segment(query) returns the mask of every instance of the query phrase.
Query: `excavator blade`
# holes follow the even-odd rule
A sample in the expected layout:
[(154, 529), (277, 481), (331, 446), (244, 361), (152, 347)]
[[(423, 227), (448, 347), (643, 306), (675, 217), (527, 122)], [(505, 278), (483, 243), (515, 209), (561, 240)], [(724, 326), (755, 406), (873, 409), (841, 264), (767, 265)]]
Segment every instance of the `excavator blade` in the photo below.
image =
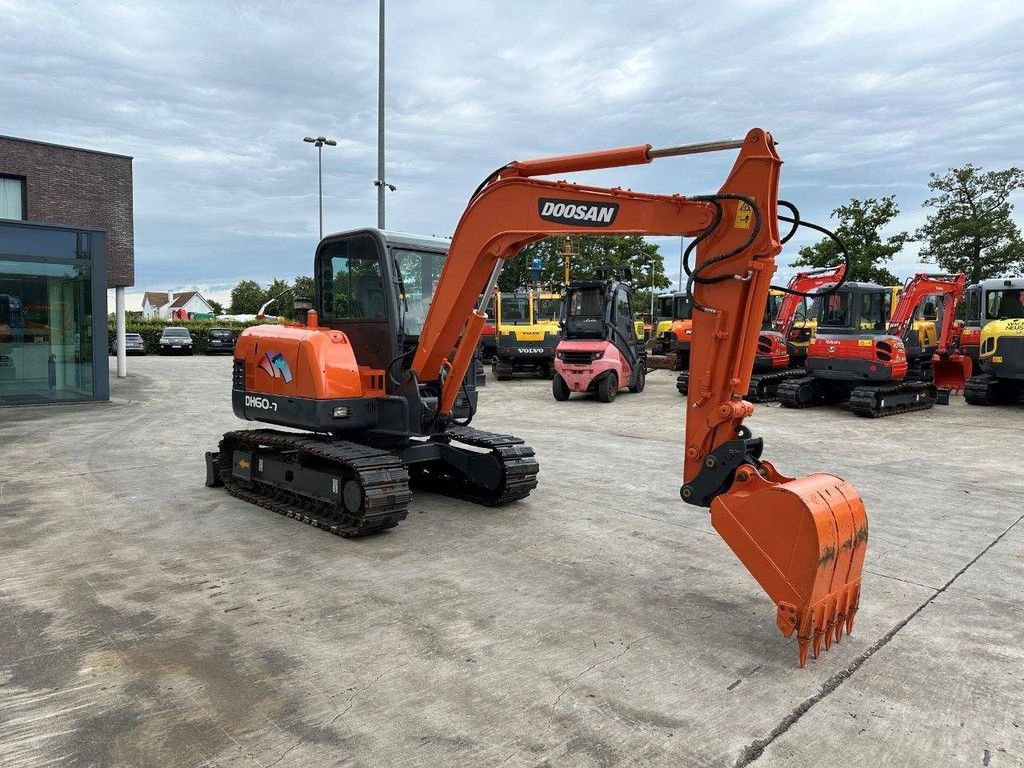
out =
[(936, 354), (932, 359), (932, 368), (935, 386), (944, 389), (948, 389), (955, 393), (963, 390), (967, 380), (971, 375), (972, 366), (970, 358), (955, 352), (946, 359)]
[(844, 629), (850, 634), (859, 604), (861, 575), (866, 551), (868, 524), (863, 502), (852, 486), (832, 474), (816, 473), (800, 479), (784, 478), (766, 461), (758, 469), (751, 465), (740, 466), (730, 490), (711, 501), (712, 525), (777, 606), (777, 625), (787, 638), (797, 633), (800, 666), (804, 667), (811, 652), (817, 658), (823, 643), (826, 649), (841, 639)]

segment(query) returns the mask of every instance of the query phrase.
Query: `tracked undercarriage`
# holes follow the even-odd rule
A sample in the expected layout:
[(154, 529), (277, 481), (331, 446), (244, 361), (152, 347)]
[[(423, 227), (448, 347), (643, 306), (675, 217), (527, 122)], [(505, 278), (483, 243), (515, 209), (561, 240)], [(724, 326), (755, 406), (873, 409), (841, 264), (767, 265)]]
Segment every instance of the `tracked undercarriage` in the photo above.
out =
[(784, 381), (777, 389), (777, 398), (784, 407), (799, 409), (825, 404), (836, 404), (848, 399), (851, 413), (862, 417), (875, 418), (928, 409), (934, 406), (937, 400), (937, 389), (933, 383), (922, 381), (903, 381), (891, 384), (863, 385), (850, 389), (841, 383), (830, 382), (810, 375)]
[(462, 427), (455, 427), (424, 441), (412, 441), (403, 449), (380, 449), (324, 435), (314, 435), (265, 429), (233, 431), (224, 435), (217, 452), (207, 453), (207, 486), (223, 486), (232, 495), (275, 512), (343, 537), (363, 536), (393, 527), (407, 517), (412, 488), (453, 496), (489, 506), (499, 506), (526, 497), (536, 487), (538, 467), (533, 450), (519, 438)]
[(1024, 395), (1024, 383), (1011, 380), (1003, 380), (989, 374), (979, 374), (968, 378), (964, 391), (965, 399), (970, 404), (984, 406), (1002, 404), (1011, 404), (1019, 401)]
[[(803, 377), (805, 375), (802, 369), (792, 368), (768, 373), (751, 375), (748, 391), (744, 396), (745, 400), (754, 403), (764, 403), (771, 402), (777, 399), (777, 391), (782, 384), (789, 380)], [(677, 377), (676, 386), (678, 392), (685, 396), (688, 392), (689, 371), (681, 371)]]

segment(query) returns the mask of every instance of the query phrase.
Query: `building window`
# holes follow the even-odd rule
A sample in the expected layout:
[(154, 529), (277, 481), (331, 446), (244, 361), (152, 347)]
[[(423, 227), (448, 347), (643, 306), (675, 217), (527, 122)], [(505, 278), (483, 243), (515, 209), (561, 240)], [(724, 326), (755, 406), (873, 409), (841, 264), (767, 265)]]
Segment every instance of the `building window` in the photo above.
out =
[(0, 175), (0, 219), (26, 220), (25, 208), (26, 194), (25, 180), (23, 177), (7, 176)]
[(0, 405), (92, 399), (94, 389), (91, 284), (91, 266), (86, 262), (66, 264), (0, 260)]

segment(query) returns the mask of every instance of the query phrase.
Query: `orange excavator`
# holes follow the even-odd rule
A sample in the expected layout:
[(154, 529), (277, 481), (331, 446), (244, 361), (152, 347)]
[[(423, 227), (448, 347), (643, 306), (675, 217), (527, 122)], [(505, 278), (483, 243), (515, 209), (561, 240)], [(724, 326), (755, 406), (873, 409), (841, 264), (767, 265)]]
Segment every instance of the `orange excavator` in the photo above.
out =
[[(779, 289), (777, 294), (770, 296), (766, 306), (748, 391), (744, 397), (755, 404), (774, 400), (780, 384), (788, 379), (805, 376), (803, 358), (792, 354), (793, 347), (788, 343), (790, 332), (798, 321), (806, 323), (806, 301), (820, 290), (843, 282), (847, 265), (842, 265), (795, 274), (785, 289)], [(688, 394), (689, 371), (684, 370), (678, 375), (676, 387), (680, 394)]]
[(934, 407), (941, 390), (962, 390), (971, 369), (971, 360), (957, 351), (952, 341), (956, 310), (965, 290), (964, 273), (952, 275), (919, 273), (907, 281), (890, 316), (890, 289), (869, 283), (846, 283), (837, 291), (816, 300), (817, 330), (810, 342), (805, 376), (782, 382), (776, 394), (784, 407), (797, 408), (848, 401), (852, 414), (874, 418)]
[[(868, 523), (860, 495), (834, 474), (817, 473), (794, 480), (761, 458), (763, 443), (743, 424), (754, 408), (738, 394), (746, 391), (775, 259), (781, 249), (777, 216), (780, 159), (770, 134), (755, 128), (744, 139), (661, 148), (643, 145), (505, 164), (488, 176), (472, 196), (450, 242), (366, 230), (330, 235), (321, 240), (315, 256), (316, 298), (302, 325), (253, 327), (242, 332), (235, 349), (232, 398), (237, 416), (305, 431), (258, 429), (229, 432), (207, 457), (207, 485), (222, 485), (236, 497), (342, 535), (359, 535), (395, 525), (406, 516), (412, 486), (495, 506), (526, 497), (536, 485), (537, 460), (521, 439), (470, 428), (477, 401), (470, 367), (502, 261), (542, 237), (600, 233), (697, 237), (699, 245), (690, 280), (695, 301), (691, 363), (693, 386), (687, 409), (682, 497), (687, 503), (710, 508), (713, 526), (774, 601), (778, 626), (787, 637), (797, 634), (801, 664), (852, 628), (858, 605)], [(738, 148), (734, 166), (719, 193), (689, 197), (572, 184), (535, 177), (649, 163), (658, 158)]]

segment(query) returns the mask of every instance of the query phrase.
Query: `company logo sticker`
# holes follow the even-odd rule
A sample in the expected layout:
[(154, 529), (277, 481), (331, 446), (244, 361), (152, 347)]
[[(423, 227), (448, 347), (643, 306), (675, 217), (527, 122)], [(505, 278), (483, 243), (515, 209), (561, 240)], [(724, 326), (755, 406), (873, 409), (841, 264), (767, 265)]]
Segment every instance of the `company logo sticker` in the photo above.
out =
[(283, 378), (285, 383), (290, 383), (293, 378), (287, 363), (285, 359), (281, 353), (266, 352), (258, 367), (263, 370), (272, 378)]
[(588, 227), (603, 227), (610, 226), (616, 218), (620, 205), (616, 203), (600, 203), (576, 200), (566, 200), (546, 198), (541, 198), (538, 202), (538, 213), (541, 219), (556, 223)]

